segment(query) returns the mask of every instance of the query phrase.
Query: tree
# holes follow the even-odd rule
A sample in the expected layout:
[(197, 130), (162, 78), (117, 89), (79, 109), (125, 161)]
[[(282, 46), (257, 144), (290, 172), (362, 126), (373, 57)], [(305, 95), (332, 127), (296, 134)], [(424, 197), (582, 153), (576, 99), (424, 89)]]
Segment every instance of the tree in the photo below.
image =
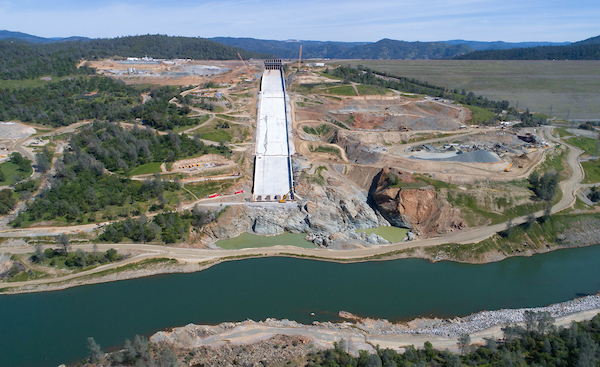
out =
[(535, 327), (536, 321), (536, 314), (535, 312), (530, 310), (525, 310), (523, 316), (523, 320), (525, 324), (526, 331), (529, 332), (533, 332)]
[(373, 354), (368, 356), (366, 366), (369, 367), (382, 367), (382, 362), (380, 357), (376, 354)]
[(52, 157), (52, 153), (49, 152), (46, 146), (44, 146), (43, 150), (40, 152), (36, 153), (36, 157), (37, 167), (38, 171), (45, 173), (51, 168)]
[(41, 244), (36, 242), (34, 245), (34, 255), (32, 256), (32, 260), (36, 263), (40, 263), (44, 260), (46, 256)]
[(28, 172), (31, 168), (31, 161), (28, 159), (24, 157), (19, 153), (17, 152), (13, 152), (10, 156), (10, 161), (18, 166), (18, 170), (24, 172)]
[(506, 238), (510, 237), (510, 235), (514, 227), (512, 219), (509, 219), (506, 223), (506, 229), (498, 234), (502, 235), (501, 236)]
[(93, 337), (88, 337), (87, 341), (88, 357), (90, 361), (90, 362), (95, 363), (101, 360), (102, 354), (100, 345), (98, 345), (95, 341)]
[(501, 329), (503, 333), (503, 340), (505, 344), (508, 343), (512, 342), (517, 335), (517, 327), (513, 324), (508, 323), (502, 328)]
[(535, 213), (531, 212), (527, 215), (527, 220), (525, 223), (525, 228), (526, 230), (530, 228), (535, 224), (536, 220)]
[(63, 253), (66, 254), (70, 251), (71, 247), (69, 237), (65, 234), (63, 233), (57, 236), (57, 242), (60, 246)]
[(17, 201), (15, 198), (11, 189), (4, 189), (0, 191), (0, 215), (3, 215), (8, 213), (14, 208), (17, 203)]
[(471, 343), (471, 339), (469, 334), (465, 333), (466, 334), (463, 334), (458, 338), (457, 345), (460, 351), (461, 355), (465, 355), (468, 351), (469, 347)]
[(160, 367), (178, 367), (182, 365), (178, 361), (176, 353), (169, 347), (164, 347), (159, 353), (157, 360), (157, 365)]
[(538, 333), (543, 334), (550, 330), (555, 321), (556, 320), (552, 317), (550, 312), (546, 311), (541, 311), (543, 312), (537, 312), (536, 315), (536, 328)]

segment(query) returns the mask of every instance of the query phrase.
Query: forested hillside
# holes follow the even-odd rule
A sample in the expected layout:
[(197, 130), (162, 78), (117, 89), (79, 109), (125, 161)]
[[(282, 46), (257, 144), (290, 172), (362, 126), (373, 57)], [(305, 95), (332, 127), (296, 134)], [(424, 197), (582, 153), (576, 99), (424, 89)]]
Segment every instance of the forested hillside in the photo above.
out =
[(375, 43), (365, 42), (331, 42), (309, 41), (296, 41), (290, 42), (284, 41), (262, 40), (247, 38), (232, 38), (218, 37), (211, 40), (257, 52), (270, 53), (282, 58), (298, 58), (301, 44), (303, 48), (303, 58), (359, 59), (432, 59), (449, 58), (471, 52), (471, 48), (462, 44), (454, 45), (441, 42), (410, 42), (387, 39), (383, 39)]
[[(55, 126), (65, 126), (86, 119), (96, 119), (114, 121), (128, 121), (140, 119), (143, 124), (160, 130), (171, 130), (179, 126), (186, 126), (195, 124), (196, 120), (187, 116), (190, 111), (189, 107), (179, 107), (168, 102), (174, 97), (179, 95), (180, 89), (172, 87), (145, 87), (137, 88), (107, 77), (94, 76), (92, 77), (80, 77), (68, 79), (36, 88), (26, 88), (0, 89), (0, 119), (5, 121), (16, 120), (27, 122), (33, 122)], [(148, 92), (151, 99), (142, 105), (141, 92)]]
[(424, 367), (455, 367), (472, 366), (502, 367), (517, 366), (578, 367), (598, 367), (600, 344), (600, 316), (595, 316), (592, 320), (579, 323), (573, 322), (569, 328), (557, 328), (552, 324), (554, 320), (548, 313), (527, 311), (525, 315), (525, 327), (508, 325), (503, 328), (503, 339), (485, 338), (484, 345), (471, 345), (471, 340), (468, 334), (461, 336), (457, 344), (460, 354), (434, 349), (430, 342), (425, 342), (423, 348), (416, 349), (413, 345), (407, 346), (404, 353), (399, 353), (392, 349), (376, 348), (376, 353), (372, 354), (362, 350), (358, 357), (348, 354), (347, 349), (348, 343), (343, 340), (335, 344), (335, 348), (310, 354), (307, 359), (306, 366), (310, 366), (407, 367), (411, 366)]
[(81, 59), (92, 60), (114, 57), (134, 57), (173, 58), (208, 59), (217, 60), (238, 59), (238, 53), (245, 59), (270, 57), (270, 55), (259, 54), (224, 45), (203, 38), (175, 37), (156, 35), (146, 35), (106, 39), (99, 39), (47, 44), (19, 44), (8, 41), (0, 41), (0, 79), (28, 79), (50, 74), (60, 76), (75, 74), (91, 74), (93, 70), (86, 68), (77, 70), (76, 66)]
[(599, 36), (565, 46), (552, 46), (525, 48), (521, 48), (506, 50), (496, 50), (478, 51), (455, 57), (457, 59), (488, 60), (600, 60), (600, 36)]
[(190, 138), (187, 134), (180, 134), (170, 133), (166, 135), (159, 135), (150, 130), (135, 127), (131, 130), (125, 130), (119, 124), (98, 121), (83, 128), (69, 140), (71, 146), (92, 155), (110, 171), (114, 172), (121, 171), (125, 173), (141, 165), (153, 162), (169, 162), (195, 155), (214, 154), (230, 155), (231, 151), (225, 146), (214, 146), (206, 145), (197, 137)]
[(410, 42), (387, 39), (383, 39), (375, 43), (362, 46), (355, 47), (347, 51), (344, 58), (357, 59), (434, 59), (449, 58), (464, 54), (472, 51), (472, 49), (464, 45), (450, 45), (440, 42)]

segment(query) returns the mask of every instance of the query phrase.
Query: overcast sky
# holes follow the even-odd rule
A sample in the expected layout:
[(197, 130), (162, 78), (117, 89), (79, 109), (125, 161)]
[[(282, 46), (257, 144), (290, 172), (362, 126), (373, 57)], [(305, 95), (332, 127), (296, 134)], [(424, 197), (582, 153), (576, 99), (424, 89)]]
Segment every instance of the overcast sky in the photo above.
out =
[(304, 0), (300, 1), (248, 0), (209, 1), (205, 0), (124, 0), (120, 1), (88, 0), (0, 0), (0, 29), (23, 32), (44, 37), (84, 36), (98, 38), (148, 34), (159, 34), (208, 37), (223, 36), (286, 40), (291, 39), (347, 41), (376, 41), (383, 38), (411, 41), (432, 41), (456, 39), (517, 42), (524, 41), (576, 41), (600, 35), (600, 0), (351, 0)]

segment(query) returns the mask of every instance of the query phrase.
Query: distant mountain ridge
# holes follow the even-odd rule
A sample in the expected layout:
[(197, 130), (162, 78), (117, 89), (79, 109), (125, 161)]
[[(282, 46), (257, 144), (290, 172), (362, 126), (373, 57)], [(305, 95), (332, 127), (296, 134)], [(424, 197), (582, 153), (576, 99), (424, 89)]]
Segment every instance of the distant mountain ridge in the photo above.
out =
[(57, 37), (53, 38), (48, 38), (40, 37), (20, 32), (16, 32), (5, 30), (0, 30), (0, 40), (7, 40), (18, 41), (16, 42), (23, 41), (38, 44), (47, 44), (61, 42), (82, 41), (91, 40), (86, 37), (79, 37), (75, 36), (64, 38)]
[[(146, 37), (150, 36), (134, 36), (109, 39), (90, 39), (85, 37), (47, 38), (30, 35), (25, 33), (2, 30), (0, 34), (0, 41), (10, 41), (26, 45), (46, 45), (85, 42), (97, 45), (100, 51), (97, 57), (107, 56), (114, 51), (109, 44), (117, 47), (119, 53), (138, 54), (143, 49), (158, 55), (166, 54), (207, 57), (211, 54), (219, 58), (230, 58), (239, 51), (243, 57), (274, 57), (294, 59), (298, 58), (301, 45), (303, 49), (302, 58), (354, 59), (445, 59), (449, 58), (472, 59), (524, 60), (531, 59), (543, 60), (548, 59), (600, 60), (600, 36), (594, 37), (574, 43), (562, 42), (526, 42), (512, 43), (500, 41), (488, 42), (461, 40), (454, 40), (435, 42), (413, 42), (385, 39), (375, 42), (348, 42), (289, 40), (285, 41), (248, 38), (216, 37), (207, 39), (188, 37), (176, 37), (160, 36), (172, 41), (175, 45), (160, 38), (155, 38), (156, 45), (141, 39), (131, 42), (136, 37)], [(216, 51), (216, 44), (236, 47), (237, 51), (223, 49)], [(189, 46), (192, 50), (187, 51), (183, 48)], [(215, 45), (207, 45), (211, 40)], [(144, 44), (141, 48), (140, 42)]]
[(282, 58), (298, 58), (300, 46), (302, 45), (302, 58), (357, 59), (413, 59), (448, 58), (467, 53), (473, 50), (467, 46), (461, 45), (452, 45), (441, 42), (410, 42), (386, 39), (375, 42), (348, 42), (314, 41), (290, 41), (262, 40), (251, 38), (240, 38), (216, 37), (211, 40), (224, 44), (245, 49), (253, 52), (270, 53)]
[(529, 48), (520, 48), (504, 50), (494, 50), (476, 51), (468, 54), (455, 56), (458, 59), (484, 60), (600, 60), (600, 36), (596, 36), (588, 39), (563, 46), (541, 46)]
[(270, 53), (282, 58), (298, 58), (300, 45), (303, 47), (302, 58), (359, 59), (430, 59), (451, 58), (479, 50), (506, 49), (527, 47), (548, 46), (568, 45), (568, 42), (557, 43), (549, 42), (531, 42), (511, 43), (500, 41), (490, 42), (459, 40), (455, 40), (435, 42), (411, 42), (385, 39), (375, 42), (343, 42), (321, 41), (308, 41), (304, 40), (292, 41), (265, 40), (249, 38), (215, 37), (210, 39), (217, 42), (255, 52)]
[(584, 40), (573, 43), (573, 45), (589, 45), (600, 44), (600, 35), (595, 37), (594, 37)]
[(448, 41), (442, 41), (442, 42), (455, 45), (462, 44), (468, 46), (476, 51), (485, 50), (499, 50), (519, 48), (528, 48), (542, 46), (563, 46), (571, 44), (570, 42), (523, 42), (513, 43), (501, 41), (485, 42), (478, 41), (458, 40), (450, 40)]

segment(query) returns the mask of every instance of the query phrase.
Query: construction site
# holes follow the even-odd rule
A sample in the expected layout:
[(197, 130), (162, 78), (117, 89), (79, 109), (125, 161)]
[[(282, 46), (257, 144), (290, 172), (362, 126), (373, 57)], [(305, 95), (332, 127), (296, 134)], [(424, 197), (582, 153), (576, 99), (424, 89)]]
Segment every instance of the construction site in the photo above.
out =
[[(165, 178), (178, 181), (189, 195), (187, 200), (179, 202), (178, 211), (198, 207), (210, 210), (223, 210), (218, 219), (205, 227), (197, 245), (212, 248), (219, 240), (234, 238), (245, 232), (261, 235), (304, 233), (308, 241), (326, 248), (349, 249), (390, 243), (384, 237), (362, 231), (371, 228), (401, 227), (409, 230), (407, 239), (434, 237), (476, 226), (487, 225), (501, 219), (508, 210), (536, 205), (525, 182), (528, 175), (547, 159), (556, 159), (563, 151), (548, 139), (546, 131), (536, 128), (515, 128), (514, 124), (476, 125), (471, 122), (472, 110), (449, 100), (341, 80), (327, 71), (337, 65), (305, 64), (282, 60), (243, 60), (236, 61), (149, 60), (137, 59), (93, 61), (93, 65), (106, 74), (130, 84), (146, 83), (182, 86), (181, 98), (174, 98), (169, 102), (180, 107), (183, 99), (189, 107), (189, 116), (198, 122), (177, 132), (200, 138), (204, 144), (227, 148), (228, 154), (208, 154), (147, 167), (131, 176), (135, 180), (145, 180), (158, 174)], [(120, 123), (125, 129), (133, 129), (136, 123)], [(142, 95), (144, 102), (151, 99), (151, 95)]]

